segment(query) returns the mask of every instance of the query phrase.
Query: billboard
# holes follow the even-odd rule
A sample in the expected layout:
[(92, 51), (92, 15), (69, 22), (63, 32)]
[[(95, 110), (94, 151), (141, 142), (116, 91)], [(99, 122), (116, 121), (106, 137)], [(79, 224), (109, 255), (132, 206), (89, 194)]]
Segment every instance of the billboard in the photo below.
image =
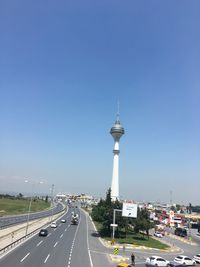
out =
[(123, 203), (122, 216), (124, 217), (128, 217), (137, 218), (137, 204), (129, 203)]

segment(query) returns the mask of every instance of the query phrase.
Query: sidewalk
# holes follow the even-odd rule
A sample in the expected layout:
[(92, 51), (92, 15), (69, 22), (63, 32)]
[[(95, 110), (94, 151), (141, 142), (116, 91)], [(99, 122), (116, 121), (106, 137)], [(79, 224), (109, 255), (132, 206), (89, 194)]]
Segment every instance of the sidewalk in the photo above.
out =
[[(26, 232), (27, 223), (24, 223), (16, 225), (3, 229), (0, 230), (0, 250), (19, 239), (25, 236)], [(39, 219), (32, 221), (29, 222), (27, 234), (28, 234), (38, 229), (44, 227), (42, 226), (47, 227), (48, 223), (49, 225), (51, 221), (51, 217), (47, 217), (45, 218)], [(57, 219), (64, 214), (65, 211), (55, 215), (52, 217), (52, 221), (56, 220)]]

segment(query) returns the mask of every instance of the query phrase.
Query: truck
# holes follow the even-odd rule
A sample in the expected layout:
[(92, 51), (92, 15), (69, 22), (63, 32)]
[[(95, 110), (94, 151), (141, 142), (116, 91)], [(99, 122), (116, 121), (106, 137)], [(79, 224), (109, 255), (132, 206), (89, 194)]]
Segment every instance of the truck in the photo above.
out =
[(78, 223), (79, 218), (78, 214), (73, 214), (71, 220), (71, 224), (73, 225), (77, 225)]

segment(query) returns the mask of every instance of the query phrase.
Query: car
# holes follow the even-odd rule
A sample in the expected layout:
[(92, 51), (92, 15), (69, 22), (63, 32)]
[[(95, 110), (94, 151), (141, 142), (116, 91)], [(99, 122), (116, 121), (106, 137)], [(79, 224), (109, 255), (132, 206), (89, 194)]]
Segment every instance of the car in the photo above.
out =
[(63, 223), (66, 223), (66, 219), (61, 219), (62, 224)]
[(120, 262), (122, 263), (118, 263), (117, 266), (118, 267), (132, 267), (132, 265), (125, 262)]
[(192, 259), (187, 256), (183, 255), (177, 255), (179, 256), (175, 257), (174, 261), (185, 265), (195, 265), (196, 264), (195, 260)]
[(168, 267), (183, 267), (186, 265), (173, 261), (172, 261), (168, 263), (167, 266)]
[(51, 224), (51, 228), (57, 228), (57, 224), (54, 222), (52, 223)]
[(182, 237), (186, 237), (187, 235), (187, 230), (185, 228), (177, 227), (174, 232), (174, 234), (179, 236)]
[(39, 232), (39, 236), (47, 236), (48, 234), (48, 230), (46, 229), (41, 229)]
[(168, 266), (166, 265), (170, 262), (168, 261), (163, 258), (159, 256), (150, 256), (152, 257), (148, 257), (146, 260), (146, 266), (152, 265), (159, 266)]
[(162, 233), (158, 232), (155, 232), (154, 235), (156, 237), (162, 238), (163, 237)]
[(193, 259), (196, 263), (200, 263), (200, 254), (198, 254), (194, 256)]

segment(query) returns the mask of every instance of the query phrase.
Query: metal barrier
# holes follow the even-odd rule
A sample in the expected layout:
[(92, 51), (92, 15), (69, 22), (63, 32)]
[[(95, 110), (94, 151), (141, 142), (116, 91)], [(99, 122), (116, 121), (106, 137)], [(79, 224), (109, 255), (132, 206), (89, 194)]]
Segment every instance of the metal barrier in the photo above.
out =
[[(38, 230), (43, 228), (49, 225), (50, 223), (48, 222), (42, 226), (39, 227), (33, 231), (26, 235), (16, 240), (8, 245), (1, 249), (0, 250), (0, 255), (4, 253), (16, 245), (20, 243), (31, 236), (35, 234)], [(61, 214), (65, 209), (65, 208), (60, 212)], [(54, 215), (56, 215), (55, 213)]]
[(0, 250), (0, 254), (2, 254), (6, 252), (6, 251), (10, 249), (16, 245), (20, 243), (31, 236), (31, 235), (35, 234), (38, 230), (50, 224), (48, 223), (47, 223), (41, 227), (38, 228), (33, 231), (25, 236), (22, 237), (13, 242), (1, 249)]

